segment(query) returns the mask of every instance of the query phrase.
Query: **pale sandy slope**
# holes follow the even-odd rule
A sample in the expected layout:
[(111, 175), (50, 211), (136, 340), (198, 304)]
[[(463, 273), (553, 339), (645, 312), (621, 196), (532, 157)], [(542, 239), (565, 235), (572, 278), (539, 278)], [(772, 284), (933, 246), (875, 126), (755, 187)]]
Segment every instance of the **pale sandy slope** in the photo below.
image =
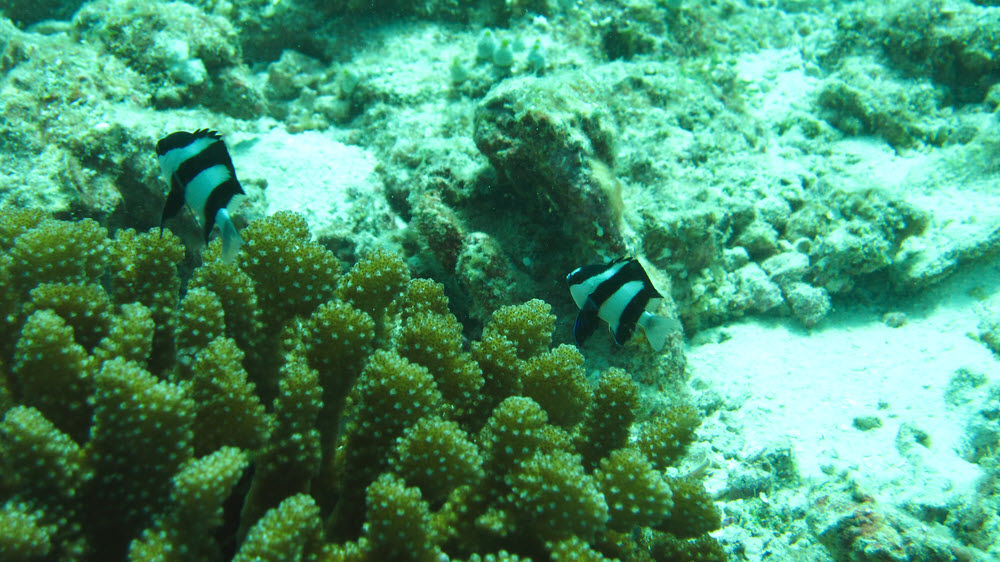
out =
[[(1000, 310), (1000, 259), (967, 267), (952, 278), (893, 309), (908, 315), (906, 325), (891, 329), (881, 319), (884, 310), (860, 305), (843, 305), (818, 328), (807, 332), (788, 320), (750, 320), (725, 326), (699, 337), (687, 352), (692, 386), (723, 395), (725, 406), (707, 420), (701, 431), (713, 444), (713, 466), (707, 485), (715, 494), (725, 494), (739, 465), (761, 451), (791, 447), (800, 482), (777, 484), (799, 489), (801, 499), (808, 488), (828, 479), (853, 479), (883, 506), (950, 506), (974, 496), (975, 483), (983, 472), (959, 455), (967, 449), (968, 421), (977, 411), (976, 395), (1000, 380), (1000, 362), (980, 343), (970, 337), (989, 310)], [(989, 382), (965, 392), (974, 399), (959, 407), (947, 405), (944, 394), (960, 368), (987, 376)], [(877, 416), (883, 426), (865, 431), (854, 427), (853, 420), (860, 416)], [(930, 436), (925, 445), (914, 445), (911, 428)], [(724, 459), (723, 451), (737, 450), (736, 458)]]
[[(979, 391), (1000, 380), (1000, 364), (985, 346), (970, 337), (985, 316), (1000, 314), (1000, 258), (960, 267), (959, 273), (905, 301), (877, 307), (843, 304), (820, 325), (809, 332), (790, 320), (754, 319), (732, 324), (698, 335), (688, 352), (689, 372), (694, 388), (706, 381), (711, 392), (721, 392), (737, 410), (715, 415), (715, 422), (738, 434), (743, 454), (784, 443), (793, 447), (800, 476), (820, 479), (835, 471), (852, 470), (869, 491), (891, 501), (970, 488), (981, 471), (958, 456), (965, 444), (969, 411), (946, 405), (944, 394), (955, 373), (962, 368), (989, 378)], [(931, 213), (931, 225), (915, 246), (923, 243), (927, 270), (948, 271), (969, 248), (985, 248), (1000, 229), (1000, 185), (991, 138), (964, 147), (899, 155), (875, 139), (845, 139), (830, 148), (829, 162), (839, 154), (850, 154), (855, 164), (839, 170), (837, 181), (844, 189), (878, 187)], [(801, 60), (784, 50), (750, 56), (740, 65), (745, 79), (770, 85), (751, 101), (765, 115), (787, 114), (795, 105), (806, 105), (815, 84), (802, 70)], [(907, 426), (900, 444), (917, 432), (929, 434), (929, 447), (896, 446), (902, 427)], [(851, 423), (858, 416), (877, 416), (883, 426), (863, 432)], [(893, 329), (881, 321), (884, 312), (904, 312), (908, 318), (904, 326)], [(733, 443), (718, 448), (731, 453)]]

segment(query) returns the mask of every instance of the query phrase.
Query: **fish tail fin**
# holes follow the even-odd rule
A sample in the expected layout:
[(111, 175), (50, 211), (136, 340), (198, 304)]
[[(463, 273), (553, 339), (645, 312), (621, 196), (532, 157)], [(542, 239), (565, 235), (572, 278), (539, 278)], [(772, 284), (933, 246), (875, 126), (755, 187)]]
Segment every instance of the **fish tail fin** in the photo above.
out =
[(638, 322), (654, 350), (659, 351), (664, 347), (667, 337), (673, 333), (683, 333), (683, 328), (681, 323), (678, 319), (654, 315), (648, 312), (644, 312)]
[(229, 264), (233, 263), (240, 248), (244, 243), (225, 208), (219, 210), (216, 218), (221, 230), (222, 248), (221, 257), (224, 263)]

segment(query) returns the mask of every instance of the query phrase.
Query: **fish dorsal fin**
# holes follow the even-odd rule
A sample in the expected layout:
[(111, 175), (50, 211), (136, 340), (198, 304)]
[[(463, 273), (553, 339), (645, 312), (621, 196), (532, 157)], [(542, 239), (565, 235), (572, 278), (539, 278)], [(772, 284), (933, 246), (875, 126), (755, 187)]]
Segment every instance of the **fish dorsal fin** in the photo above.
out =
[(222, 140), (221, 134), (217, 131), (205, 128), (195, 130), (192, 134), (195, 138), (209, 138), (217, 140)]

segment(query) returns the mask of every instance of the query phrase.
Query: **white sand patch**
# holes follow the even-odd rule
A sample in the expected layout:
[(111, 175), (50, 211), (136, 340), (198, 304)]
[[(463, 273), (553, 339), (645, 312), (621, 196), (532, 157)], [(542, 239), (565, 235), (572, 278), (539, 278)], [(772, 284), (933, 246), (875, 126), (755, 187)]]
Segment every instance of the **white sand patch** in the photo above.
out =
[[(730, 414), (741, 424), (746, 453), (770, 444), (790, 444), (800, 473), (805, 478), (825, 479), (827, 473), (847, 471), (870, 492), (893, 503), (926, 499), (939, 503), (942, 495), (970, 490), (980, 472), (977, 466), (964, 461), (957, 452), (963, 444), (966, 414), (946, 405), (943, 393), (957, 370), (963, 368), (986, 375), (992, 383), (1000, 379), (1000, 365), (985, 347), (966, 335), (976, 331), (982, 307), (1000, 306), (1000, 268), (996, 263), (973, 270), (932, 290), (916, 301), (898, 309), (908, 315), (908, 322), (901, 328), (890, 328), (881, 321), (880, 312), (859, 306), (832, 314), (820, 328), (808, 333), (786, 321), (751, 320), (717, 329), (730, 339), (692, 347), (687, 353), (691, 378), (704, 380), (740, 407)], [(905, 425), (928, 434), (928, 446), (896, 443)], [(883, 426), (865, 432), (853, 426), (854, 417), (877, 416)], [(968, 294), (972, 288), (994, 292), (989, 299), (979, 302)]]
[(795, 48), (767, 49), (751, 53), (742, 53), (736, 64), (736, 71), (739, 78), (747, 83), (746, 102), (753, 109), (752, 113), (766, 122), (779, 122), (787, 118), (795, 110), (808, 111), (811, 98), (820, 80), (807, 74), (800, 50)]
[(276, 128), (264, 133), (251, 135), (234, 135), (230, 150), (241, 180), (244, 184), (263, 183), (264, 214), (269, 215), (284, 209), (303, 214), (316, 238), (347, 238), (360, 233), (365, 236), (391, 229), (397, 224), (384, 199), (381, 181), (375, 173), (376, 158), (371, 152), (360, 147), (343, 144), (321, 133), (309, 131), (295, 134)]

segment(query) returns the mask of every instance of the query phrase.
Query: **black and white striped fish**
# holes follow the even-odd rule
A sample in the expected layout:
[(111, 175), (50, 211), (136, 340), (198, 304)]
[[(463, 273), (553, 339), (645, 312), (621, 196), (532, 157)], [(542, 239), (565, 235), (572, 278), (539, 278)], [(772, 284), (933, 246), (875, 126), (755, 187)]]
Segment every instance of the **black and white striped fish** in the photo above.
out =
[(668, 334), (683, 331), (679, 320), (651, 314), (648, 310), (655, 310), (663, 297), (656, 290), (642, 266), (635, 258), (623, 257), (605, 264), (583, 266), (570, 273), (567, 277), (572, 297), (580, 309), (574, 328), (575, 341), (579, 346), (593, 333), (601, 319), (608, 323), (616, 343), (622, 346), (631, 337), (637, 325), (641, 327), (653, 348), (658, 351), (663, 348)]
[(171, 184), (161, 218), (161, 229), (166, 220), (177, 215), (185, 204), (193, 211), (204, 228), (205, 241), (207, 242), (215, 224), (220, 225), (222, 240), (222, 259), (230, 264), (243, 243), (230, 217), (227, 207), (235, 196), (245, 194), (237, 178), (230, 155), (219, 133), (204, 128), (193, 132), (177, 131), (157, 141), (156, 150), (161, 171)]

